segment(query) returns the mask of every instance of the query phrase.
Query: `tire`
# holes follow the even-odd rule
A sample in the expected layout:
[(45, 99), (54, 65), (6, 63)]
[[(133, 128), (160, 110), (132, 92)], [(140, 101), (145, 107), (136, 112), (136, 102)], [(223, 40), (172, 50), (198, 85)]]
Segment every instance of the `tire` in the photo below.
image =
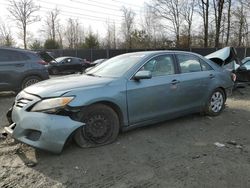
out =
[(59, 72), (57, 68), (51, 68), (51, 70), (50, 71), (52, 75), (57, 75)]
[(81, 72), (85, 72), (85, 70), (89, 67), (83, 66), (82, 65)]
[(105, 105), (101, 104), (97, 104), (95, 105), (89, 106), (79, 113), (79, 117), (78, 117), (81, 122), (86, 123), (86, 125), (78, 129), (74, 135), (74, 139), (77, 145), (83, 148), (96, 147), (111, 143), (116, 140), (117, 137), (119, 133), (119, 120), (118, 116), (115, 111), (111, 108)]
[(39, 82), (41, 81), (41, 78), (37, 76), (28, 76), (30, 77), (26, 77), (22, 82), (21, 88), (23, 89), (29, 86)]
[(210, 116), (216, 116), (220, 114), (223, 110), (225, 108), (225, 104), (226, 98), (225, 94), (223, 90), (219, 88), (218, 88), (213, 91), (208, 100), (206, 106), (205, 113)]

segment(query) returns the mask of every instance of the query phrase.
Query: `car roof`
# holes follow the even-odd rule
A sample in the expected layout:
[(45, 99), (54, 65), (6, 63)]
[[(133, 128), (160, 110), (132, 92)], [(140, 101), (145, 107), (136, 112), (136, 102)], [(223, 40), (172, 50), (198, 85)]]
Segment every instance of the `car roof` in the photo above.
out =
[(34, 54), (36, 53), (30, 50), (27, 50), (19, 48), (9, 47), (0, 47), (0, 50), (4, 49), (5, 50), (9, 50), (22, 52), (26, 53), (24, 52), (29, 53), (34, 53)]
[(152, 51), (147, 51), (131, 52), (126, 54), (137, 55), (142, 55), (151, 56), (158, 55), (166, 53), (179, 53), (188, 54), (192, 54), (198, 56), (202, 56), (200, 55), (199, 54), (187, 51), (171, 50), (156, 50)]

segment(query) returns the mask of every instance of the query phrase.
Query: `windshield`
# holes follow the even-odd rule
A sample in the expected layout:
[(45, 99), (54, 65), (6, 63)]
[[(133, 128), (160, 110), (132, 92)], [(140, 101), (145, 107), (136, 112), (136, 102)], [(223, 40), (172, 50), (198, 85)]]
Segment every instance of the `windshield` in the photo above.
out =
[(87, 75), (90, 75), (104, 77), (120, 77), (125, 74), (128, 70), (140, 61), (144, 56), (144, 54), (125, 54), (123, 55), (117, 56), (108, 60), (104, 62), (98, 66), (86, 72)]

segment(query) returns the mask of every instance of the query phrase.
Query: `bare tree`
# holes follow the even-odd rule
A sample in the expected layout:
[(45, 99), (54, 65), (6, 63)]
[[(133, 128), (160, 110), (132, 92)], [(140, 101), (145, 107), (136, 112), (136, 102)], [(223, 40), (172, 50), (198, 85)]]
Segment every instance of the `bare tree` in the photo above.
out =
[(116, 26), (114, 22), (112, 23), (108, 21), (106, 22), (107, 28), (107, 33), (105, 39), (105, 47), (107, 48), (111, 48), (115, 49), (116, 47)]
[(60, 12), (59, 9), (55, 8), (54, 10), (48, 12), (46, 18), (45, 23), (47, 28), (46, 31), (47, 29), (48, 38), (53, 39), (51, 40), (56, 40), (56, 33), (59, 23), (59, 16)]
[(196, 4), (196, 0), (185, 0), (183, 6), (183, 12), (182, 10), (183, 17), (187, 24), (188, 41), (188, 46), (190, 49), (191, 45), (191, 32), (193, 20), (194, 11)]
[(66, 30), (65, 35), (66, 38), (68, 43), (68, 47), (71, 48), (75, 48), (79, 47), (80, 43), (84, 42), (83, 41), (83, 32), (84, 34), (82, 27), (81, 29), (80, 24), (78, 20), (76, 18), (76, 20), (69, 18), (68, 21)]
[(14, 44), (14, 40), (12, 36), (12, 32), (11, 31), (10, 26), (7, 25), (3, 23), (0, 26), (0, 45), (7, 46), (13, 46)]
[(116, 26), (114, 22), (112, 26), (113, 38), (113, 48), (116, 49), (117, 47), (117, 41), (116, 30)]
[(167, 28), (173, 31), (174, 31), (176, 38), (176, 47), (179, 47), (180, 39), (180, 29), (182, 22), (182, 18), (181, 13), (183, 5), (183, 1), (181, 0), (155, 0), (154, 3), (153, 7), (155, 11), (156, 15), (168, 21), (172, 24), (172, 27), (168, 25)]
[(134, 26), (135, 13), (131, 10), (133, 9), (127, 9), (126, 7), (122, 7), (121, 11), (122, 11), (124, 18), (122, 25), (122, 26), (121, 30), (125, 40), (126, 48), (132, 48), (132, 37), (131, 37)]
[(27, 40), (26, 42), (27, 31), (27, 27), (28, 25), (38, 21), (39, 19), (39, 17), (34, 15), (35, 12), (39, 10), (39, 7), (34, 4), (32, 0), (18, 0), (20, 1), (15, 0), (11, 0), (8, 9), (9, 12), (11, 17), (17, 22), (17, 26), (22, 30), (23, 40), (24, 47), (26, 50), (27, 46)]
[(209, 0), (200, 0), (201, 13), (200, 11), (203, 20), (204, 32), (204, 47), (208, 47), (208, 33), (209, 17)]
[(58, 35), (58, 41), (60, 48), (63, 48), (63, 37), (64, 33), (63, 35), (64, 31), (60, 28), (62, 28), (61, 24), (59, 22), (56, 27), (56, 32)]
[(244, 30), (246, 23), (246, 15), (245, 4), (244, 0), (239, 0), (236, 8), (233, 13), (235, 19), (233, 23), (235, 32), (235, 37), (237, 37), (237, 44), (238, 46), (242, 46), (243, 44), (244, 34)]
[(157, 46), (157, 41), (156, 43), (157, 37), (157, 33), (162, 30), (160, 30), (158, 29), (161, 24), (159, 19), (158, 19), (154, 13), (154, 11), (153, 7), (148, 4), (145, 4), (144, 17), (142, 18), (142, 22), (141, 26), (144, 31), (145, 31), (148, 37), (148, 42), (147, 47), (150, 48), (156, 48)]
[(244, 26), (244, 32), (245, 46), (249, 46), (249, 26), (248, 21), (246, 17), (244, 17), (245, 19), (245, 26), (244, 24), (245, 28)]
[(216, 29), (215, 38), (215, 47), (219, 47), (219, 40), (221, 28), (221, 23), (223, 12), (224, 5), (225, 1), (223, 0), (213, 0), (214, 11), (215, 15), (215, 31)]
[(226, 40), (225, 45), (228, 46), (230, 33), (231, 23), (231, 11), (232, 1), (230, 0), (227, 1), (228, 6), (227, 13), (227, 27)]
[(112, 35), (111, 26), (109, 21), (106, 22), (107, 28), (107, 33), (105, 39), (105, 47), (109, 49), (111, 48), (112, 40)]

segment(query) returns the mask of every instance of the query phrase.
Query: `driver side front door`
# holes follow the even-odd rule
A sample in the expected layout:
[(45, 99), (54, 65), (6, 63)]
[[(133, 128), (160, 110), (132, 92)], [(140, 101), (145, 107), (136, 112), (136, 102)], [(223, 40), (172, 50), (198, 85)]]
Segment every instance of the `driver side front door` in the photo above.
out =
[(132, 79), (127, 82), (127, 100), (129, 120), (129, 124), (134, 124), (139, 123), (144, 121), (153, 120), (159, 118), (166, 117), (166, 115), (172, 112), (178, 111), (175, 104), (178, 100), (179, 91), (179, 77), (176, 73), (176, 66), (172, 55), (170, 54), (156, 56), (143, 65), (140, 70), (147, 70), (152, 72), (152, 79), (146, 79), (136, 80)]

